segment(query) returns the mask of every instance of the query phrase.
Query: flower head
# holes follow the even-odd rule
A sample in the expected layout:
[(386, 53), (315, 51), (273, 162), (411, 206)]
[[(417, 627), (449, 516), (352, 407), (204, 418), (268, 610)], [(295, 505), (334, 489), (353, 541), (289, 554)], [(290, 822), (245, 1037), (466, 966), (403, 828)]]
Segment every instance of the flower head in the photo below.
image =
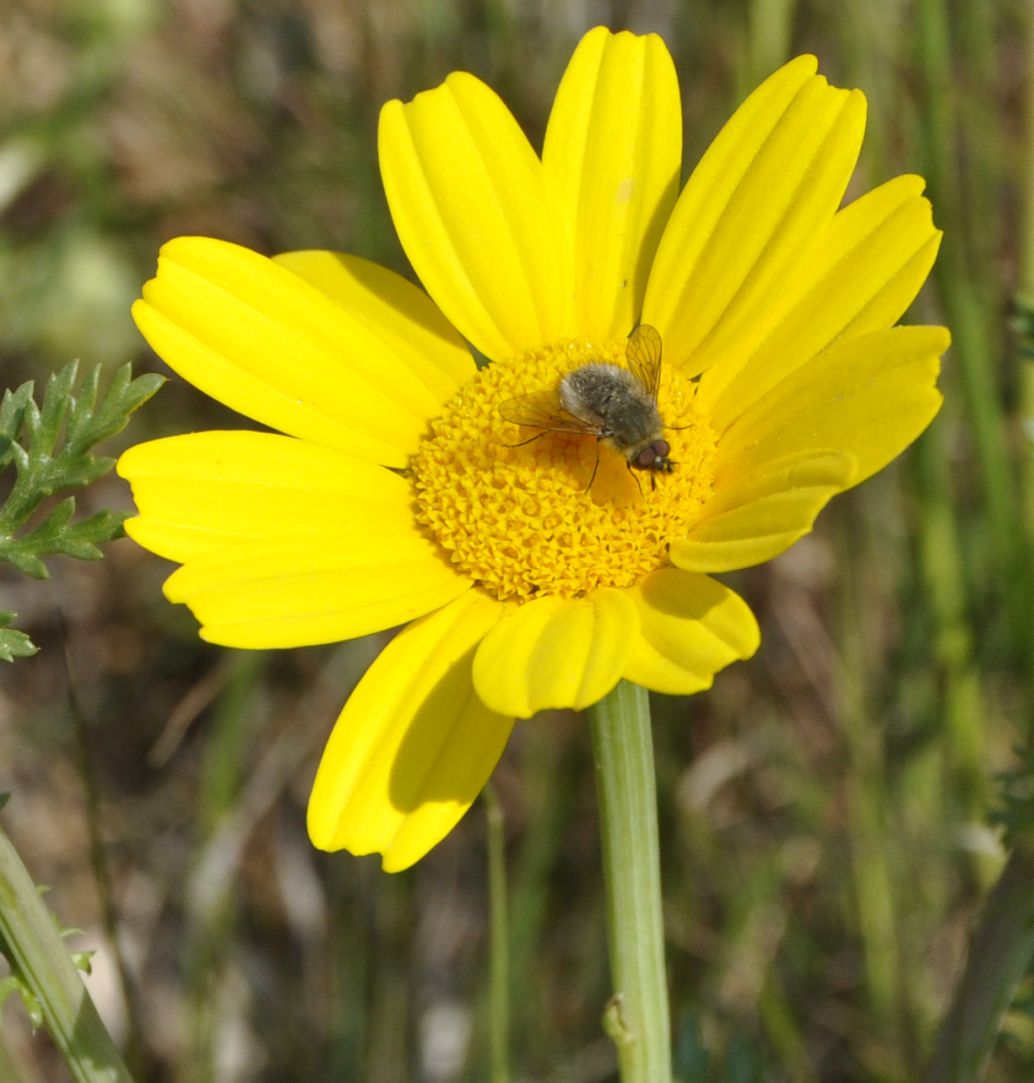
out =
[[(207, 640), (236, 647), (283, 647), (337, 641), (405, 624), (356, 687), (331, 733), (309, 804), (309, 831), (317, 847), (382, 853), (385, 869), (408, 867), (454, 827), (493, 770), (517, 716), (593, 704), (623, 678), (668, 693), (706, 689), (719, 669), (757, 649), (758, 627), (745, 603), (709, 575), (770, 560), (806, 533), (826, 501), (883, 467), (926, 427), (941, 403), (934, 381), (949, 335), (940, 327), (894, 327), (927, 276), (939, 243), (920, 177), (900, 176), (840, 208), (864, 132), (864, 96), (829, 86), (808, 55), (790, 62), (761, 85), (726, 124), (679, 193), (681, 118), (674, 64), (660, 38), (594, 29), (577, 46), (553, 106), (540, 159), (494, 92), (461, 72), (409, 102), (390, 101), (381, 112), (379, 151), (385, 190), (400, 240), (427, 293), (396, 274), (348, 254), (308, 251), (267, 258), (217, 239), (181, 238), (168, 243), (133, 315), (154, 349), (190, 383), (276, 432), (201, 432), (132, 447), (119, 462), (140, 510), (126, 528), (140, 544), (182, 565), (165, 583), (166, 597), (191, 607)], [(652, 329), (661, 357), (649, 371), (629, 355), (629, 336), (640, 324)], [(490, 362), (476, 368), (468, 343)], [(671, 472), (646, 469), (659, 456)]]

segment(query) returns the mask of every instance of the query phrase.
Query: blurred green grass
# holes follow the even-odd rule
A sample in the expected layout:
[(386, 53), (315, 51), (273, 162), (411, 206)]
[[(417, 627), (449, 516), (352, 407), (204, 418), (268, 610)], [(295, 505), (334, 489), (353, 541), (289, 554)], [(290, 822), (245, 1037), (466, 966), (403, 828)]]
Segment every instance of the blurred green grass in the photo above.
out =
[[(870, 101), (868, 137), (850, 196), (905, 170), (925, 174), (946, 241), (935, 277), (910, 314), (912, 322), (948, 322), (956, 339), (944, 373), (945, 411), (906, 458), (822, 515), (817, 532), (781, 559), (734, 582), (761, 617), (765, 641), (757, 659), (722, 674), (710, 695), (655, 701), (666, 913), (679, 1064), (685, 1081), (871, 1082), (916, 1079), (965, 952), (967, 930), (1003, 858), (989, 821), (995, 776), (1029, 740), (1032, 694), (1029, 449), (1023, 413), (1031, 378), (1008, 320), (1012, 296), (1030, 285), (1032, 252), (1024, 250), (1031, 153), (1023, 115), (1031, 4), (790, 0), (545, 4), (475, 0), (387, 4), (20, 0), (0, 21), (0, 357), (4, 386), (47, 374), (70, 358), (162, 368), (138, 339), (127, 313), (165, 238), (194, 231), (272, 251), (337, 247), (407, 270), (380, 192), (375, 153), (377, 109), (466, 67), (497, 88), (538, 145), (556, 84), (576, 40), (595, 21), (662, 33), (676, 57), (684, 96), (687, 170), (746, 91), (791, 54), (814, 50), (831, 82), (862, 86)], [(314, 854), (304, 836), (303, 807), (323, 738), (377, 643), (258, 655), (212, 649), (197, 641), (193, 619), (160, 598), (161, 562), (122, 541), (96, 566), (57, 564), (48, 584), (2, 583), (4, 607), (17, 609), (43, 653), (4, 672), (0, 692), (0, 788), (14, 793), (4, 821), (58, 913), (100, 951), (92, 987), (115, 1028), (128, 1026), (103, 945), (83, 823), (85, 802), (66, 690), (72, 681), (88, 720), (141, 1057), (146, 1081), (478, 1080), (487, 1078), (484, 812), (480, 807), (413, 873), (386, 878), (373, 860)], [(608, 990), (588, 735), (575, 717), (552, 714), (520, 727), (496, 776), (509, 838), (515, 1079), (567, 1083), (613, 1079), (613, 1054), (598, 1025)], [(242, 423), (174, 378), (122, 439)], [(1017, 1083), (1034, 1074), (1031, 1017), (1015, 1010), (995, 1053), (989, 1079)], [(10, 1005), (3, 1014), (34, 1079), (61, 1081), (63, 1071)], [(129, 505), (115, 480), (98, 487), (97, 502)]]

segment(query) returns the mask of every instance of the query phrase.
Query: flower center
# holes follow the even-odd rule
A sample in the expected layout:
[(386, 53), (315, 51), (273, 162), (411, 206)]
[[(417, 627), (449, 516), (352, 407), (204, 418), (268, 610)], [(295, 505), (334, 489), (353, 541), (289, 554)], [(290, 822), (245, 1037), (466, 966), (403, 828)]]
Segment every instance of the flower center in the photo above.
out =
[[(566, 376), (590, 364), (625, 367), (625, 341), (595, 345), (583, 342), (562, 342), (483, 369), (449, 401), (411, 461), (417, 520), (448, 553), (456, 567), (498, 599), (525, 601), (543, 594), (577, 598), (602, 587), (628, 587), (667, 562), (669, 540), (683, 536), (713, 489), (714, 434), (695, 406), (696, 384), (665, 365), (657, 405), (673, 468), (671, 472), (630, 467), (633, 449), (626, 437), (598, 437), (591, 432), (554, 432), (505, 420), (500, 407), (522, 396), (535, 394), (535, 415), (549, 417), (546, 404), (559, 397)], [(512, 405), (503, 412), (525, 419), (530, 407)]]

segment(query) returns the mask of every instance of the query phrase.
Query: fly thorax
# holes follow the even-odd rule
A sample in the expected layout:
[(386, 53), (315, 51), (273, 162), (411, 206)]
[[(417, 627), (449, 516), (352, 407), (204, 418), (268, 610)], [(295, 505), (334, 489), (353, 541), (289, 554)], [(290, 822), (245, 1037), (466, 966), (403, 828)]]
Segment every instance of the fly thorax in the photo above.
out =
[[(416, 521), (462, 575), (469, 575), (481, 589), (501, 600), (526, 600), (547, 595), (579, 597), (605, 586), (628, 587), (653, 570), (666, 565), (669, 540), (685, 536), (713, 492), (715, 442), (709, 426), (697, 412), (695, 383), (674, 372), (665, 378), (656, 407), (647, 395), (647, 409), (634, 392), (640, 385), (622, 365), (626, 339), (606, 343), (562, 342), (483, 368), (446, 404), (409, 463)], [(585, 419), (589, 413), (619, 430), (626, 445), (630, 435), (651, 428), (662, 418), (673, 427), (662, 432), (677, 468), (653, 486), (642, 486), (612, 436), (601, 442), (584, 433), (541, 431), (503, 419), (499, 407), (514, 398), (551, 389), (570, 414)]]

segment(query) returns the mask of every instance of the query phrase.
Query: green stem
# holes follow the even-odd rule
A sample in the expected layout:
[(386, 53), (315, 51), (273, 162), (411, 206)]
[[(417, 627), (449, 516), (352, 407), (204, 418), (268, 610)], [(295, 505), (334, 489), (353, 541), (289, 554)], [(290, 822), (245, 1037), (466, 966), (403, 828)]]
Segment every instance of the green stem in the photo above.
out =
[(966, 968), (956, 988), (951, 1006), (941, 1026), (933, 1058), (926, 1078), (931, 1083), (975, 1083), (982, 1078), (1003, 1016), (1008, 1009), (1017, 985), (1034, 955), (1034, 855), (1017, 849), (1009, 859), (1001, 876), (990, 896), (981, 921), (971, 941)]
[(656, 789), (648, 696), (644, 689), (623, 681), (605, 698), (587, 711), (592, 737), (600, 822), (609, 946), (614, 993), (604, 1014), (604, 1027), (616, 1045), (622, 1083), (669, 1083), (672, 1077), (669, 1008), (665, 967)]
[(507, 885), (506, 881), (504, 817), (503, 811), (494, 788), (490, 783), (483, 792), (486, 809), (489, 886), (490, 930), (490, 992), (489, 996), (491, 1083), (509, 1083), (510, 1000), (509, 933), (507, 910)]
[(45, 1025), (76, 1083), (131, 1083), (131, 1079), (86, 990), (52, 915), (44, 904), (35, 885), (6, 835), (0, 830), (0, 933), (12, 967), (16, 967), (41, 1006)]

